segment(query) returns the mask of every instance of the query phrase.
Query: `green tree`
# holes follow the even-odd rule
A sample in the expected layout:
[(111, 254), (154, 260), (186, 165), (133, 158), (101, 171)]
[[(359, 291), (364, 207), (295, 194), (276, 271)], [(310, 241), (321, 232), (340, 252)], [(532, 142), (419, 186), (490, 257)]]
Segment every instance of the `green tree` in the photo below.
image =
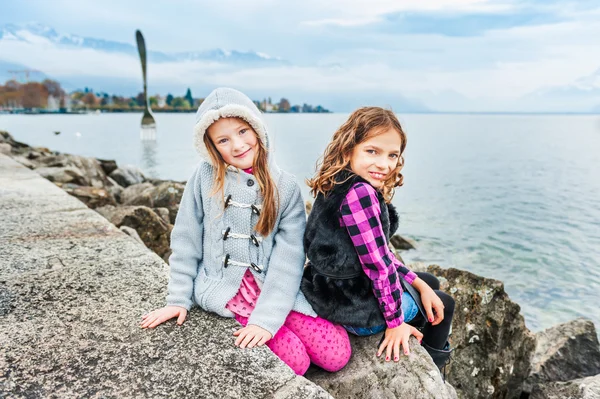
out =
[(172, 106), (172, 104), (174, 97), (173, 95), (169, 93), (166, 98), (166, 104), (170, 106)]
[(188, 109), (191, 107), (188, 101), (183, 97), (174, 97), (172, 103), (171, 102), (172, 107), (177, 108), (181, 108)]
[(192, 89), (188, 88), (186, 93), (184, 97), (188, 102), (190, 106), (194, 105), (194, 100), (192, 96), (191, 90)]

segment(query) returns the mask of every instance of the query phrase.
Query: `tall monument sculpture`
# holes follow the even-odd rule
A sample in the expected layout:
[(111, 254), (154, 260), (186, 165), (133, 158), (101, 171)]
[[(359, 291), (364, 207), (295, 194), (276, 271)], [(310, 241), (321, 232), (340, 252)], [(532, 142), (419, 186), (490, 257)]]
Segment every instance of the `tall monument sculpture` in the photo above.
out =
[(144, 110), (141, 123), (141, 139), (146, 140), (156, 140), (156, 122), (150, 111), (147, 93), (147, 59), (145, 41), (143, 36), (140, 30), (136, 30), (136, 40), (141, 63), (143, 78), (143, 88)]

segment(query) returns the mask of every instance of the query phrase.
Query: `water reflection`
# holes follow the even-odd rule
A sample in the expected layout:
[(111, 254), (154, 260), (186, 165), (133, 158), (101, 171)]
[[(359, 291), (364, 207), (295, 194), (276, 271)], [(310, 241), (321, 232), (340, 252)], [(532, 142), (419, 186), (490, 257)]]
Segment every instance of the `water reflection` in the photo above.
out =
[(158, 167), (157, 154), (157, 141), (153, 140), (141, 140), (142, 150), (142, 168), (147, 177), (156, 178), (159, 176), (157, 168)]

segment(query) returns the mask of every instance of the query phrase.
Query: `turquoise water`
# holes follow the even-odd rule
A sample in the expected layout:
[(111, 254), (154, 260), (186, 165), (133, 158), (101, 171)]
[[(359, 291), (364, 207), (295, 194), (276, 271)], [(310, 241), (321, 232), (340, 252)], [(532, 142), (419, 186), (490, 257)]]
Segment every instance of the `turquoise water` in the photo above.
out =
[[(502, 280), (510, 297), (521, 305), (528, 327), (536, 331), (579, 316), (589, 317), (600, 327), (600, 210), (600, 117), (576, 115), (425, 115), (399, 115), (408, 136), (404, 186), (398, 190), (394, 199), (401, 217), (399, 233), (415, 241), (418, 250), (403, 253), (404, 259), (457, 267), (488, 277)], [(120, 164), (136, 164), (150, 175), (166, 179), (186, 180), (198, 160), (192, 145), (191, 131), (194, 120), (194, 114), (156, 114), (158, 130), (156, 143), (144, 143), (139, 140), (140, 114), (103, 114), (99, 115), (0, 115), (0, 129), (8, 130), (17, 140), (63, 152), (116, 160)], [(270, 115), (265, 115), (273, 135), (278, 163), (302, 181), (313, 174), (316, 159), (320, 156), (333, 132), (347, 118), (345, 114)]]

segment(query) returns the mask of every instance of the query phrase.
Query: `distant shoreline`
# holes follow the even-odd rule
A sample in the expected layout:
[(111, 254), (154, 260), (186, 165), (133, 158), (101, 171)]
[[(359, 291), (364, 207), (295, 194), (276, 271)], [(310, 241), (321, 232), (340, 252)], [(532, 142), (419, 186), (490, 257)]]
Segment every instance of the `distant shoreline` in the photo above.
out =
[[(422, 114), (437, 115), (513, 115), (533, 116), (556, 115), (591, 116), (600, 116), (600, 113), (594, 112), (523, 112), (479, 111), (411, 111), (407, 112), (396, 112), (397, 114), (408, 115), (418, 115)], [(109, 111), (105, 110), (98, 110), (99, 112), (93, 110), (85, 111), (67, 111), (63, 112), (33, 111), (6, 111), (0, 110), (0, 115), (88, 115), (124, 113), (133, 114), (142, 114), (141, 110), (133, 110), (121, 111), (113, 110)], [(329, 111), (325, 112), (263, 112), (266, 114), (289, 114), (293, 115), (308, 114), (348, 114), (352, 111)], [(194, 108), (189, 110), (152, 110), (152, 113), (196, 113)]]

